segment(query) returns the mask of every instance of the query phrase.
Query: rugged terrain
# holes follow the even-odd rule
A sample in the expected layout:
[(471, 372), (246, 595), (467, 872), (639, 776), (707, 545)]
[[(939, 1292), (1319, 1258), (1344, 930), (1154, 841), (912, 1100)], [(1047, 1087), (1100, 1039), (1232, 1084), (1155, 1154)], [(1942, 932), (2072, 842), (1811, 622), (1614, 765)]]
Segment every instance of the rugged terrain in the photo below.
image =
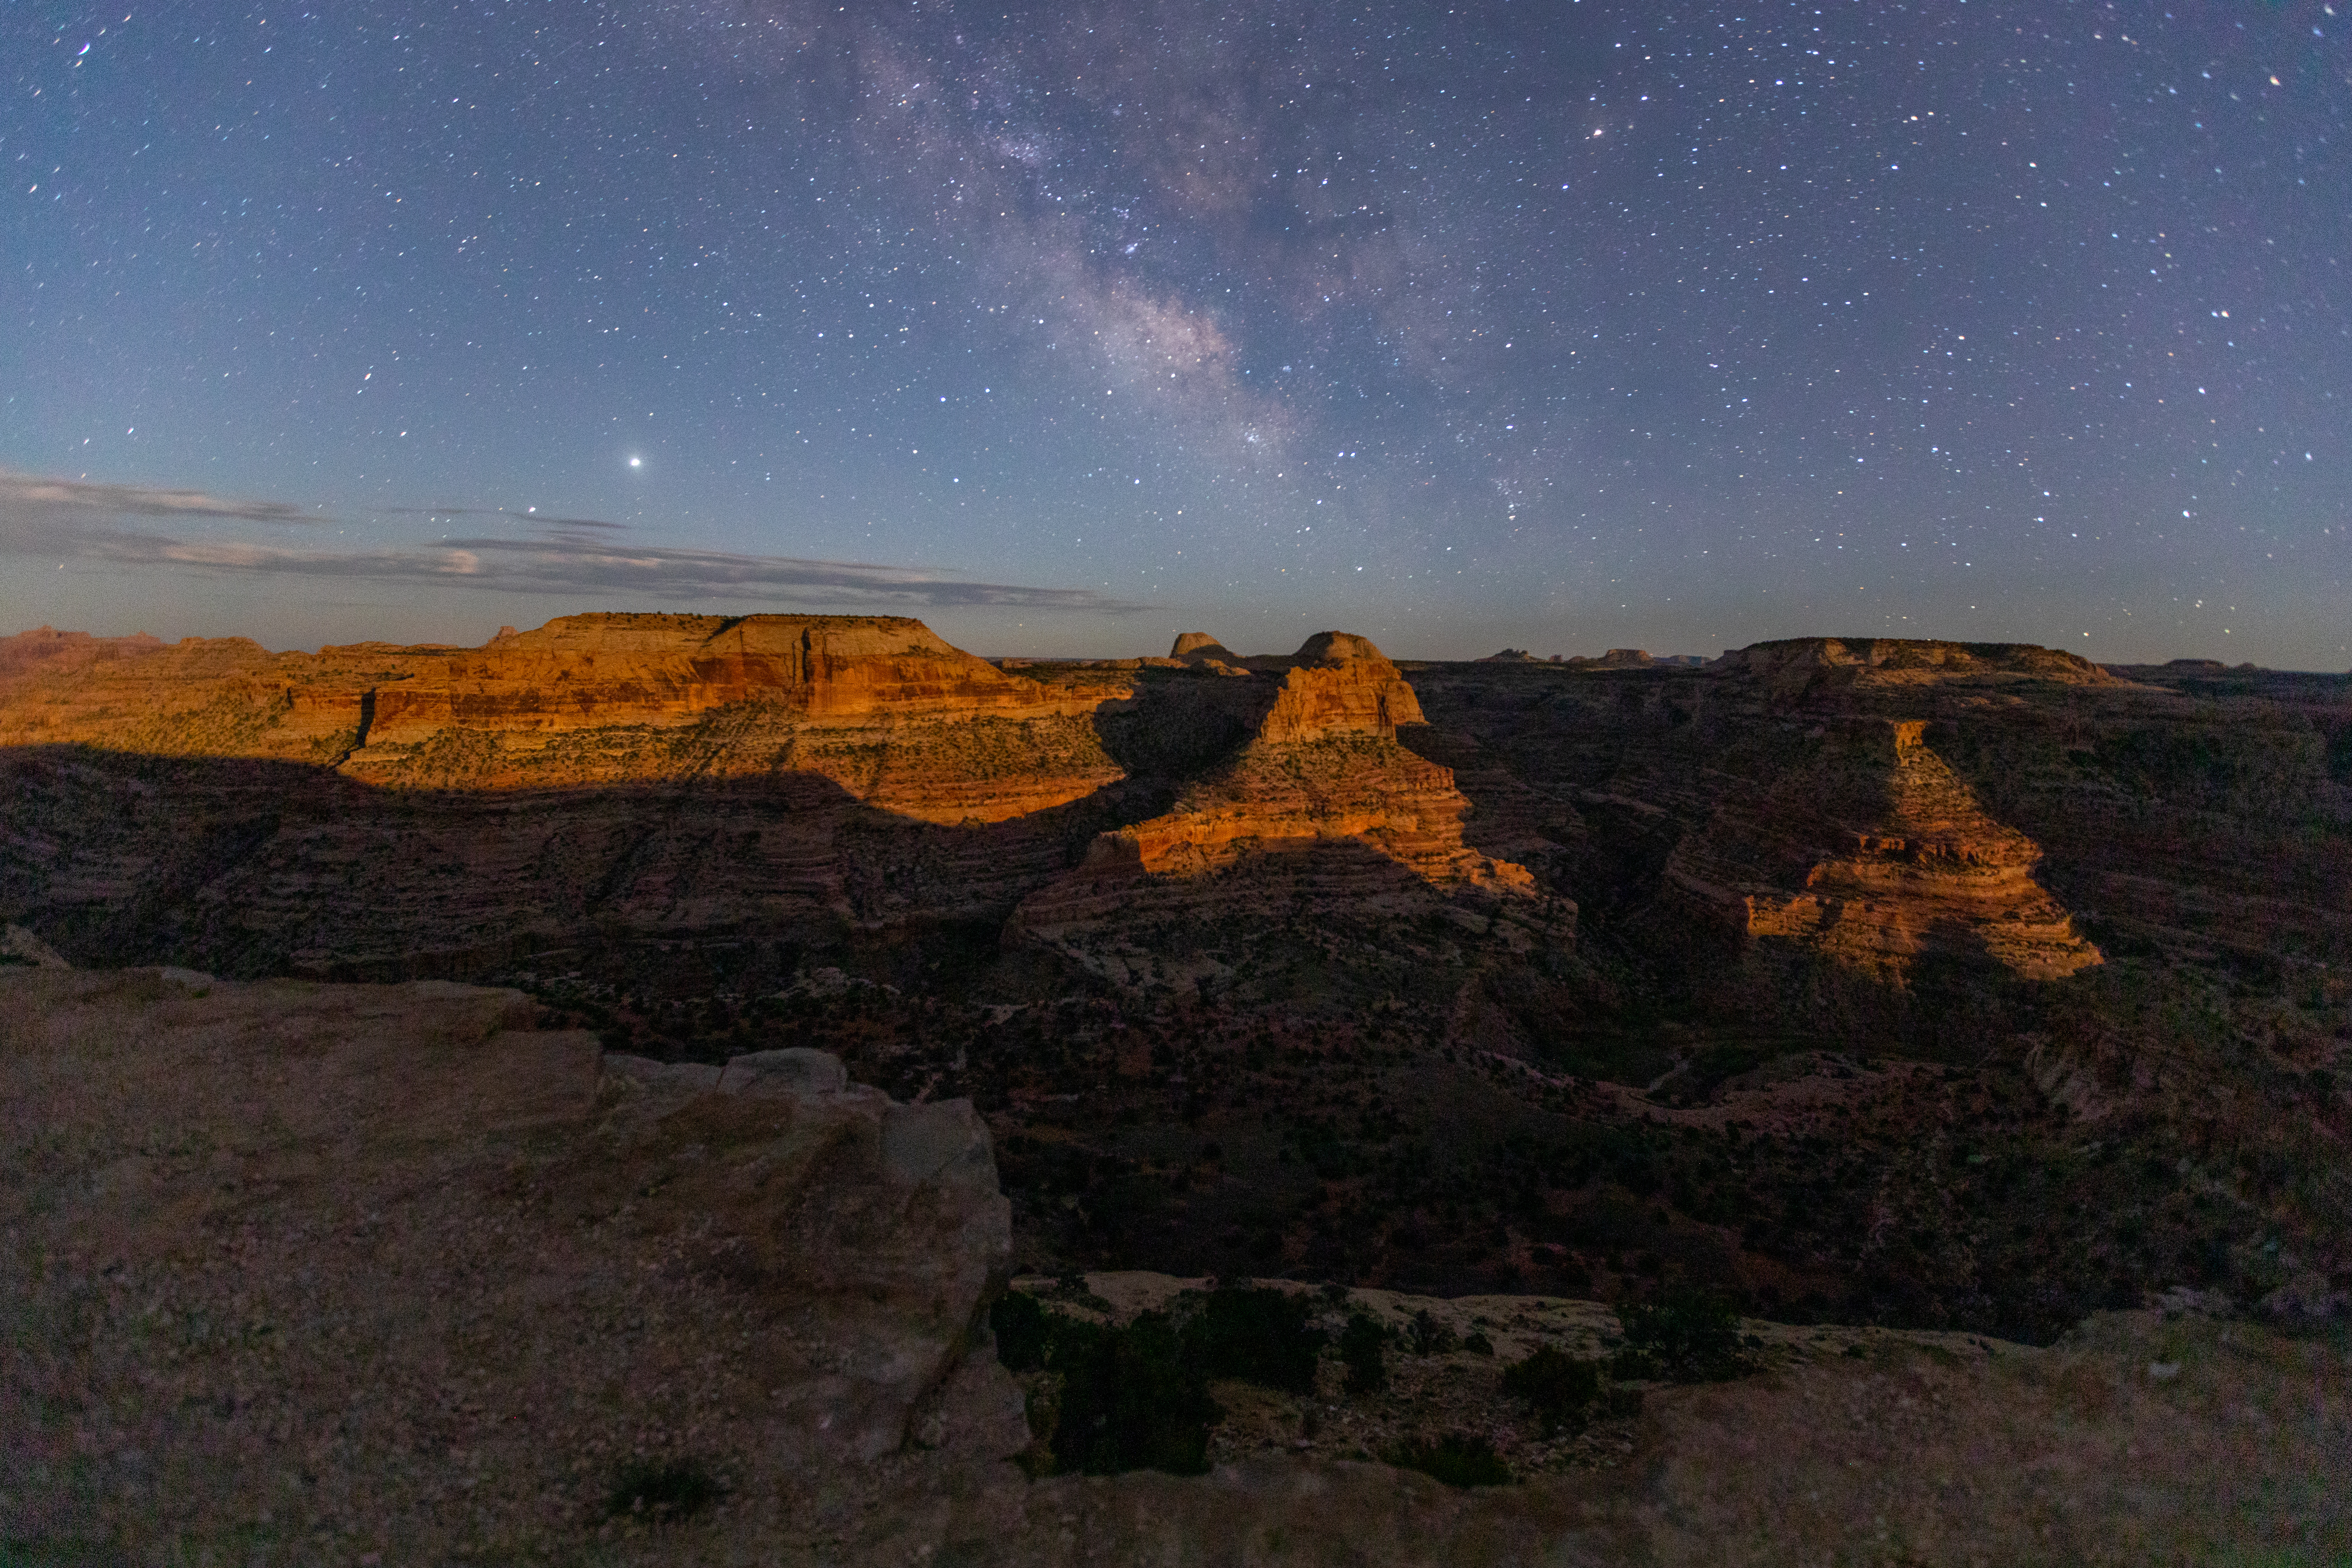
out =
[[(790, 1048), (687, 1066), (601, 1052), (593, 1036), (530, 1027), (541, 1010), (520, 993), (428, 983), (223, 982), (184, 969), (89, 973), (27, 963), (0, 973), (0, 1557), (13, 1563), (1066, 1563), (1178, 1560), (1222, 1563), (2323, 1563), (2352, 1549), (2340, 1458), (2352, 1438), (2352, 1367), (2339, 1337), (2280, 1335), (2194, 1292), (2088, 1321), (2047, 1350), (1964, 1333), (1739, 1322), (1736, 1363), (1695, 1384), (1613, 1361), (1621, 1396), (1562, 1426), (1513, 1384), (1508, 1369), (1542, 1352), (1586, 1364), (1643, 1340), (1638, 1319), (1591, 1302), (1511, 1294), (1444, 1299), (1274, 1281), (1343, 1332), (1294, 1391), (1236, 1376), (1213, 1382), (1205, 1474), (1036, 1474), (1059, 1374), (1025, 1373), (1028, 1415), (988, 1327), (1016, 1299), (1075, 1320), (1127, 1327), (1203, 1299), (1211, 1280), (1106, 1272), (1003, 1285), (1010, 1239), (983, 1127), (961, 1102), (893, 1103), (818, 1053)], [(1381, 1461), (1447, 1441), (1488, 1455), (1494, 1484), (1462, 1489)]]
[(497, 981), (619, 1051), (679, 1062), (814, 1045), (899, 1098), (970, 1096), (993, 1130), (1021, 1268), (1266, 1275), (1454, 1296), (1531, 1289), (1627, 1303), (1699, 1283), (1765, 1316), (2056, 1338), (2088, 1313), (2189, 1286), (2289, 1322), (2328, 1322), (2352, 1294), (2352, 680), (2197, 665), (2114, 670), (2029, 647), (1814, 638), (1756, 646), (1703, 666), (1640, 657), (1402, 666), (1345, 633), (1261, 657), (1189, 633), (1165, 658), (987, 665), (905, 620), (587, 616), (465, 649), (362, 647), (272, 655), (249, 643), (22, 639), (0, 659), (0, 916), (79, 965), (173, 963), (229, 976)]

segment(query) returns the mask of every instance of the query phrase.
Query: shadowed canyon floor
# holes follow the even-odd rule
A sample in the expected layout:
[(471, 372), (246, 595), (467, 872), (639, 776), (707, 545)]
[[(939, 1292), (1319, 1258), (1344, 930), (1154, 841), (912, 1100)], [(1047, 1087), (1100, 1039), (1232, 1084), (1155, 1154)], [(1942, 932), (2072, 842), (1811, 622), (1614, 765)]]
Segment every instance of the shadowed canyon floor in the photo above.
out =
[(616, 1051), (679, 1062), (813, 1045), (900, 1099), (970, 1097), (992, 1129), (1019, 1268), (1278, 1276), (1437, 1294), (1538, 1291), (1635, 1303), (1685, 1283), (1723, 1290), (1757, 1315), (2056, 1339), (2087, 1314), (2188, 1286), (2287, 1322), (2328, 1322), (2352, 1294), (2347, 1049), (2352, 1046), (2352, 681), (2195, 666), (2112, 671), (2039, 647), (1812, 638), (1746, 648), (1705, 667), (1642, 658), (1399, 666), (1362, 638), (1327, 633), (1286, 656), (1244, 656), (1192, 633), (1166, 658), (992, 666), (889, 618), (581, 616), (472, 649), (363, 647), (275, 655), (248, 643), (16, 639), (0, 661), (0, 915), (77, 964), (174, 963), (234, 977), (496, 980)]
[[(1633, 1405), (1564, 1434), (1546, 1427), (1501, 1370), (1538, 1349), (1590, 1358), (1633, 1331), (1601, 1304), (1519, 1294), (1451, 1299), (1297, 1286), (1317, 1312), (1382, 1327), (1383, 1385), (1355, 1390), (1328, 1352), (1302, 1394), (1222, 1380), (1206, 1474), (1030, 1477), (1009, 1458), (1034, 1444), (1019, 1392), (994, 1359), (983, 1306), (1003, 1278), (1010, 1238), (983, 1130), (966, 1105), (891, 1103), (816, 1053), (785, 1049), (698, 1068), (600, 1053), (591, 1036), (529, 1027), (539, 1010), (521, 994), (446, 984), (222, 983), (184, 969), (90, 973), (19, 964), (0, 984), (0, 1557), (20, 1563), (2327, 1563), (2352, 1548), (2340, 1459), (2352, 1436), (2352, 1362), (2340, 1337), (2280, 1335), (2188, 1292), (2149, 1310), (2099, 1314), (2046, 1350), (1963, 1333), (1741, 1323), (1744, 1370), (1726, 1383), (1639, 1383)], [(1021, 1281), (1058, 1312), (1129, 1324), (1208, 1285), (1154, 1274)], [(1378, 1462), (1397, 1443), (1470, 1436), (1499, 1456), (1511, 1479), (1466, 1490)]]

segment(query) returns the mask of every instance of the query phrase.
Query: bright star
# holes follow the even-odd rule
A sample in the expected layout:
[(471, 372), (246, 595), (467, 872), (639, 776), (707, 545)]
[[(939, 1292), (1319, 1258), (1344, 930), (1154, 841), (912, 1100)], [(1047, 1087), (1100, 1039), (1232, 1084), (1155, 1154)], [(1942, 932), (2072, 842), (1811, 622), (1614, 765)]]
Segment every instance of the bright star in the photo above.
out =
[(642, 467), (642, 458), (633, 456), (628, 458), (628, 466), (634, 468)]

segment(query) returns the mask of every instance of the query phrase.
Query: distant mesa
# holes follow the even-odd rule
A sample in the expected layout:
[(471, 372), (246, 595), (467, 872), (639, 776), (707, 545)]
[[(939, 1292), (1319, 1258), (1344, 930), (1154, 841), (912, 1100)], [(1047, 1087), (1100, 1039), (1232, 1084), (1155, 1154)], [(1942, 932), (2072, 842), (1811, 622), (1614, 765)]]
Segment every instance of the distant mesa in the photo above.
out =
[(143, 632), (121, 637), (99, 637), (86, 632), (57, 630), (45, 625), (32, 630), (0, 638), (0, 682), (36, 674), (61, 672), (104, 660), (130, 658), (164, 648), (166, 643)]
[(1578, 669), (1607, 669), (1696, 668), (1708, 662), (1702, 657), (1694, 655), (1654, 656), (1643, 649), (1612, 648), (1600, 657), (1552, 655), (1544, 659), (1525, 649), (1506, 648), (1475, 662), (1542, 664)]
[[(371, 784), (396, 787), (563, 787), (790, 771), (828, 776), (854, 794), (918, 816), (997, 820), (1078, 798), (1120, 774), (1097, 745), (1036, 744), (1020, 767), (977, 766), (950, 735), (879, 753), (869, 732), (965, 725), (975, 720), (1081, 725), (1104, 693), (1071, 690), (1004, 672), (948, 644), (918, 619), (884, 616), (722, 616), (618, 613), (572, 615), (471, 649), (366, 644), (275, 654), (245, 638), (195, 639), (128, 657), (57, 656), (0, 691), (0, 744), (75, 742), (166, 755), (257, 758), (325, 765)], [(919, 758), (943, 746), (961, 759), (944, 765)]]
[(1920, 639), (1810, 637), (1763, 642), (1728, 652), (1708, 667), (1716, 672), (1759, 681), (1771, 695), (1785, 699), (1846, 690), (1887, 690), (1958, 683), (1995, 687), (2026, 682), (2076, 686), (2115, 686), (2130, 684), (2088, 659), (2066, 651), (2023, 644), (1952, 642)]

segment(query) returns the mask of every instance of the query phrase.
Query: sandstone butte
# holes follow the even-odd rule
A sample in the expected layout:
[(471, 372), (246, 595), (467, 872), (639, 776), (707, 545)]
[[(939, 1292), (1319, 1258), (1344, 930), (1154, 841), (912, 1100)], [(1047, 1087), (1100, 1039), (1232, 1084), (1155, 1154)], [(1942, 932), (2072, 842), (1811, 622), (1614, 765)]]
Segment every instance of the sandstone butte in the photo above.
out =
[[(1013, 915), (1014, 929), (1051, 939), (1082, 960), (1090, 937), (1175, 912), (1230, 919), (1276, 898), (1344, 899), (1358, 908), (1402, 908), (1435, 886), (1486, 905), (1499, 900), (1524, 905), (1538, 924), (1564, 942), (1573, 931), (1574, 905), (1541, 896), (1526, 868), (1489, 858), (1463, 842), (1463, 820), (1470, 807), (1449, 769), (1424, 760), (1398, 742), (1399, 728), (1426, 723), (1409, 682), (1369, 638), (1328, 631), (1309, 637), (1295, 654), (1237, 660), (1258, 678), (1249, 683), (1220, 681), (1207, 689), (1211, 699), (1233, 703), (1248, 737), (1226, 760), (1183, 788), (1171, 811), (1097, 836), (1076, 871), (1033, 894)], [(1174, 658), (1234, 658), (1205, 633), (1181, 636)], [(1238, 879), (1213, 875), (1245, 867), (1251, 874)]]
[(2074, 932), (2069, 914), (2032, 878), (2042, 851), (2027, 836), (1988, 816), (1967, 786), (1923, 740), (1926, 721), (1862, 718), (1842, 721), (1813, 761), (1758, 797), (1726, 802), (1705, 829), (1678, 845), (1668, 863), (1667, 879), (1694, 902), (1731, 921), (1749, 942), (1808, 946), (1857, 969), (1903, 972), (1924, 954), (1987, 958), (2023, 978), (2057, 979), (2102, 961), (2098, 949)]

